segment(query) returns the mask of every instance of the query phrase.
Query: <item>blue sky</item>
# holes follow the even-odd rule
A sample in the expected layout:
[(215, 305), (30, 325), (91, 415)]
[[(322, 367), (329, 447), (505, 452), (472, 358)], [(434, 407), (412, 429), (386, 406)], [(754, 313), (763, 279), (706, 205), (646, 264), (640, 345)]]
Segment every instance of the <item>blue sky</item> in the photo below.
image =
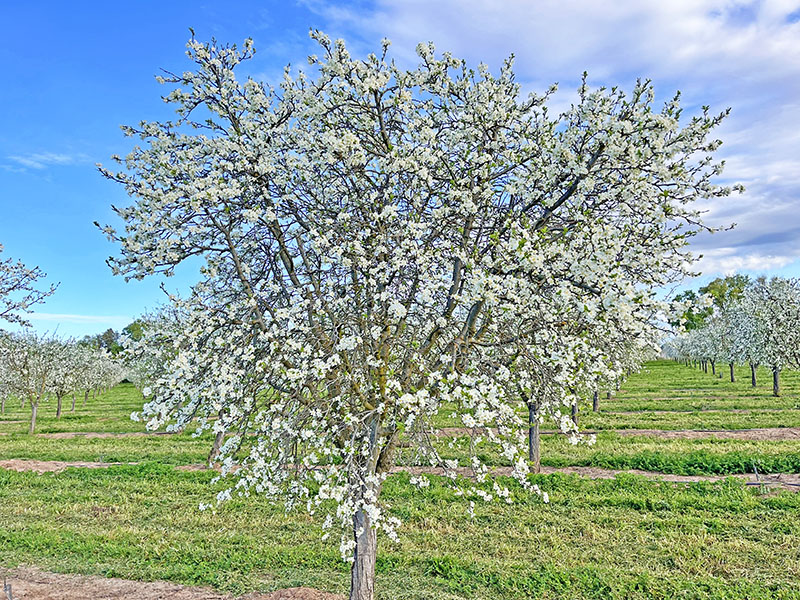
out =
[[(731, 2), (719, 0), (619, 1), (427, 0), (343, 3), (308, 1), (212, 3), (192, 2), (1, 2), (0, 11), (2, 85), (0, 89), (0, 240), (7, 255), (41, 267), (61, 287), (33, 316), (34, 327), (76, 336), (120, 327), (161, 301), (160, 280), (127, 283), (112, 276), (104, 260), (116, 250), (91, 223), (115, 223), (110, 205), (127, 203), (123, 190), (99, 176), (94, 165), (128, 150), (130, 142), (121, 135), (119, 125), (170, 117), (170, 109), (159, 100), (165, 89), (153, 80), (160, 68), (182, 71), (190, 67), (183, 50), (192, 26), (198, 38), (234, 42), (252, 36), (258, 51), (243, 73), (265, 80), (277, 80), (286, 62), (301, 66), (314, 47), (307, 34), (310, 26), (345, 39), (356, 54), (377, 50), (382, 37), (392, 39), (392, 54), (400, 63), (413, 64), (416, 43), (427, 40), (474, 63), (482, 60), (495, 69), (512, 51), (516, 56), (516, 73), (526, 89), (541, 91), (555, 81), (561, 85), (555, 103), (567, 104), (583, 70), (588, 70), (591, 84), (631, 86), (636, 77), (650, 77), (664, 98), (680, 88), (689, 112), (706, 103), (718, 111), (730, 106), (734, 111), (719, 133), (725, 143), (721, 152), (728, 162), (726, 178), (746, 184), (747, 193), (708, 206), (707, 221), (714, 224), (738, 223), (734, 230), (697, 239), (695, 249), (703, 254), (703, 280), (734, 271), (800, 276), (800, 1)], [(184, 289), (192, 279), (191, 268), (166, 283), (172, 289)]]

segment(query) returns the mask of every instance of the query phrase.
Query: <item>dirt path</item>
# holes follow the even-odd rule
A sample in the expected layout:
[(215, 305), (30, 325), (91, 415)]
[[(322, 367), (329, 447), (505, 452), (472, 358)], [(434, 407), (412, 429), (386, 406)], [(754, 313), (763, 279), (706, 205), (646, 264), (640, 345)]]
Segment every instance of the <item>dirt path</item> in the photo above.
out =
[(684, 409), (666, 410), (660, 409), (650, 410), (646, 409), (640, 410), (601, 410), (599, 414), (620, 415), (666, 414), (707, 413), (711, 412), (720, 413), (747, 414), (756, 412), (761, 413), (779, 413), (787, 411), (795, 411), (795, 408), (781, 408), (763, 409), (759, 408), (743, 409), (710, 408), (708, 409)]
[(55, 433), (47, 433), (37, 434), (37, 437), (52, 439), (61, 439), (84, 438), (91, 439), (95, 438), (100, 439), (120, 438), (129, 437), (146, 437), (153, 436), (174, 435), (167, 432), (77, 432), (57, 432)]
[(21, 472), (32, 471), (40, 474), (50, 472), (57, 473), (61, 472), (70, 467), (87, 468), (109, 468), (107, 467), (123, 464), (134, 464), (136, 463), (102, 462), (97, 462), (83, 461), (79, 462), (63, 461), (46, 461), (27, 459), (8, 459), (6, 460), (0, 460), (0, 468)]
[[(725, 430), (671, 430), (635, 429), (581, 430), (583, 434), (594, 434), (610, 432), (624, 437), (641, 436), (659, 437), (665, 439), (700, 439), (709, 438), (760, 441), (789, 440), (800, 440), (800, 428), (755, 428), (751, 429)], [(437, 430), (436, 437), (455, 437), (472, 435), (473, 431), (467, 428), (459, 427), (446, 427)], [(553, 430), (540, 431), (541, 435), (554, 435), (559, 433)]]
[[(556, 468), (544, 466), (541, 474), (561, 473), (578, 475), (592, 479), (613, 479), (619, 474), (632, 474), (641, 475), (651, 479), (677, 483), (687, 483), (705, 481), (719, 481), (729, 477), (745, 480), (748, 485), (758, 485), (762, 484), (787, 488), (800, 492), (800, 474), (769, 474), (758, 477), (753, 474), (734, 474), (725, 476), (703, 475), (676, 475), (638, 470), (619, 470), (577, 466)], [(47, 461), (18, 459), (0, 460), (0, 468), (21, 472), (30, 471), (38, 473), (59, 473), (70, 467), (85, 468), (107, 468), (114, 465), (138, 463), (73, 462), (61, 461)], [(411, 474), (423, 474), (444, 475), (443, 468), (424, 466), (396, 466), (392, 468), (391, 473), (407, 472)], [(210, 468), (202, 464), (191, 464), (174, 467), (180, 471), (203, 471)], [(512, 467), (495, 467), (491, 469), (493, 475), (506, 476), (511, 475)], [(466, 467), (460, 467), (456, 470), (460, 475), (471, 476), (471, 470)]]
[(612, 430), (619, 435), (627, 437), (634, 436), (650, 436), (668, 439), (696, 439), (709, 438), (760, 441), (793, 440), (800, 440), (800, 428), (755, 428), (753, 429), (729, 430), (653, 430), (647, 429), (633, 430)]
[[(29, 567), (21, 567), (4, 573), (7, 581), (12, 585), (13, 600), (236, 600), (232, 595), (215, 592), (208, 588), (184, 586), (167, 582), (143, 582), (114, 578), (106, 578), (97, 576), (71, 575), (52, 573)], [(310, 588), (293, 588), (265, 594), (252, 593), (238, 598), (238, 600), (345, 600), (342, 596), (331, 594)]]

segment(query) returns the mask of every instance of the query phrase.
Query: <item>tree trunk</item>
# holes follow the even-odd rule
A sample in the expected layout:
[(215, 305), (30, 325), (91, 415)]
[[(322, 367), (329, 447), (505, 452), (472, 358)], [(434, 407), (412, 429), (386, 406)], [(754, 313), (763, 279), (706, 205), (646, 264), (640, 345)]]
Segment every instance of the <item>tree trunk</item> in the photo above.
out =
[(779, 377), (780, 369), (777, 367), (773, 367), (773, 396), (778, 397), (780, 394), (780, 386)]
[(598, 391), (594, 391), (593, 396), (593, 405), (592, 407), (594, 412), (598, 412), (599, 408), (599, 395)]
[(89, 389), (86, 389), (84, 395), (83, 405), (86, 406), (88, 399), (88, 398), (90, 391)]
[(221, 431), (216, 434), (214, 442), (211, 450), (208, 457), (208, 463), (210, 464), (214, 462), (217, 458), (221, 447), (224, 436), (224, 431)]
[(29, 435), (33, 435), (35, 428), (36, 421), (38, 408), (38, 401), (31, 404), (32, 408), (31, 419), (29, 429)]
[(371, 525), (369, 517), (363, 510), (358, 510), (354, 516), (354, 534), (356, 546), (354, 553), (354, 559), (351, 569), (351, 581), (350, 600), (374, 600), (374, 585), (377, 548), (377, 540), (376, 531)]
[(735, 381), (735, 376), (734, 367), (734, 363), (729, 363), (730, 373), (730, 380), (733, 384)]
[(59, 418), (61, 417), (62, 409), (62, 396), (59, 394), (57, 394), (57, 408), (56, 417)]
[(76, 395), (74, 391), (72, 394), (71, 412), (73, 412), (74, 414), (76, 403)]
[[(377, 549), (377, 531), (372, 525), (369, 515), (360, 507), (355, 513), (353, 519), (353, 531), (355, 546), (351, 571), (351, 579), (350, 600), (374, 600), (374, 586)], [(369, 437), (370, 453), (369, 462), (366, 466), (365, 473), (361, 475), (359, 483), (363, 494), (362, 499), (372, 497), (376, 499), (367, 502), (375, 502), (380, 495), (380, 486), (369, 482), (369, 478), (363, 479), (364, 475), (378, 473), (381, 460), (381, 451), (378, 445), (380, 426), (380, 417), (373, 417), (370, 427)]]
[(4, 414), (5, 412), (5, 405), (6, 399), (4, 395), (1, 399), (0, 397), (0, 413)]
[(751, 383), (752, 387), (756, 387), (757, 383), (756, 378), (756, 366), (752, 363), (750, 363), (751, 373)]
[(716, 375), (715, 365), (715, 361), (710, 361), (712, 370), (712, 375)]
[(606, 394), (606, 399), (608, 400), (612, 399), (612, 392), (610, 391), (609, 390)]
[(540, 436), (538, 414), (537, 416), (538, 409), (534, 402), (528, 402), (529, 416), (528, 440), (529, 460), (532, 464), (534, 473), (538, 473), (541, 471), (540, 456)]
[(572, 404), (571, 411), (571, 416), (572, 420), (576, 427), (578, 426), (578, 406), (577, 402), (576, 402)]

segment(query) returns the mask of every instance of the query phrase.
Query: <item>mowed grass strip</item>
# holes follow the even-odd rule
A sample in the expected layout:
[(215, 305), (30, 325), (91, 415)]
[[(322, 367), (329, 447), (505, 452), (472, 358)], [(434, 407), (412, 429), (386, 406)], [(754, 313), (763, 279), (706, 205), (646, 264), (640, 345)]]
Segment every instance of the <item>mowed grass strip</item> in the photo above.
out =
[[(612, 433), (600, 433), (594, 445), (573, 446), (562, 436), (545, 436), (542, 441), (542, 464), (551, 467), (585, 466), (615, 469), (635, 469), (682, 475), (720, 475), (750, 473), (800, 473), (800, 440), (762, 441), (703, 439), (689, 440), (670, 440), (644, 436), (622, 437)], [(77, 462), (158, 462), (168, 465), (183, 465), (200, 464), (206, 462), (211, 441), (207, 434), (197, 439), (186, 433), (181, 435), (145, 437), (48, 439), (19, 435), (0, 437), (0, 458)], [(441, 439), (436, 442), (442, 457), (457, 459), (464, 466), (469, 464), (469, 441), (463, 438)], [(510, 463), (501, 457), (495, 448), (479, 446), (478, 454), (487, 465), (506, 466)], [(413, 451), (401, 450), (398, 454), (398, 465), (416, 465)]]
[(647, 363), (642, 371), (632, 374), (622, 385), (622, 389), (609, 400), (600, 401), (606, 410), (669, 409), (679, 409), (683, 401), (696, 402), (696, 406), (716, 406), (720, 408), (800, 408), (800, 372), (787, 370), (781, 372), (781, 397), (772, 397), (772, 372), (763, 366), (757, 370), (757, 387), (751, 387), (750, 366), (735, 366), (735, 382), (730, 382), (728, 364), (719, 366), (717, 375), (678, 363), (662, 360)]
[[(563, 476), (539, 477), (538, 482), (550, 495), (550, 505), (514, 487), (514, 504), (477, 502), (474, 517), (468, 515), (466, 502), (431, 476), (431, 488), (423, 493), (410, 485), (406, 474), (392, 476), (386, 484), (385, 499), (404, 523), (399, 544), (381, 536), (378, 569), (379, 599), (482, 598), (698, 598), (755, 599), (800, 597), (794, 583), (800, 578), (800, 495), (787, 492), (763, 495), (736, 482), (674, 486), (631, 476), (596, 482)], [(302, 513), (287, 513), (259, 498), (235, 499), (213, 511), (199, 511), (197, 506), (213, 497), (212, 473), (184, 473), (153, 463), (94, 471), (73, 469), (60, 474), (0, 473), (0, 559), (5, 567), (28, 563), (51, 570), (206, 585), (235, 593), (305, 584), (337, 592), (345, 591), (349, 571), (338, 555), (338, 540), (321, 541), (320, 522)]]

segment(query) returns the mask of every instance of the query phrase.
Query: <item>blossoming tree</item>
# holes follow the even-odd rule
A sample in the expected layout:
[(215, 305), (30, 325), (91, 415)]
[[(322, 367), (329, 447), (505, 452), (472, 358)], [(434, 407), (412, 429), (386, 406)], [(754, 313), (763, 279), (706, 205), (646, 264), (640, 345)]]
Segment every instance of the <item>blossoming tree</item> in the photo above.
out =
[(749, 285), (744, 291), (744, 300), (751, 309), (753, 341), (757, 341), (757, 347), (760, 351), (760, 363), (771, 367), (773, 376), (773, 396), (780, 396), (780, 372), (785, 368), (800, 368), (800, 280), (775, 277), (770, 279), (760, 278)]
[[(28, 311), (31, 306), (40, 302), (50, 295), (55, 292), (57, 286), (53, 285), (45, 289), (38, 289), (35, 283), (46, 275), (38, 267), (30, 268), (26, 266), (21, 262), (10, 258), (0, 260), (0, 320), (23, 325), (29, 324), (21, 314)], [(0, 254), (4, 247), (0, 243)]]
[[(635, 336), (659, 305), (649, 288), (684, 276), (687, 238), (703, 227), (691, 202), (730, 193), (711, 182), (721, 167), (709, 156), (720, 143), (707, 137), (723, 117), (704, 112), (682, 124), (677, 96), (658, 111), (649, 82), (638, 82), (631, 94), (581, 85), (576, 103), (562, 115), (552, 117), (545, 107), (550, 93), (521, 97), (509, 60), (496, 75), (421, 44), (418, 67), (407, 71), (386, 59), (387, 49), (361, 60), (351, 57), (343, 43), (314, 32), (322, 56), (310, 58), (311, 74), (286, 75), (277, 90), (251, 79), (240, 83), (233, 71), (255, 52), (248, 40), (242, 49), (191, 40), (187, 48), (197, 70), (161, 79), (176, 87), (165, 97), (176, 105), (177, 120), (126, 129), (146, 143), (121, 160), (123, 170), (102, 172), (125, 187), (135, 202), (115, 209), (126, 228), (103, 227), (121, 253), (110, 261), (115, 273), (135, 279), (172, 271), (190, 256), (205, 258), (202, 278), (187, 298), (173, 300), (186, 317), (183, 327), (167, 332), (173, 353), (166, 368), (152, 381), (143, 414), (151, 426), (184, 427), (196, 418), (202, 427), (232, 434), (220, 448), (223, 475), (235, 472), (236, 483), (223, 494), (256, 492), (326, 514), (325, 527), (340, 525), (342, 554), (351, 560), (351, 599), (372, 599), (378, 528), (393, 536), (398, 523), (379, 497), (401, 437), (415, 438), (423, 460), (453, 478), (466, 472), (482, 482), (490, 472), (476, 457), (467, 465), (441, 459), (431, 441), (431, 419), (444, 405), (468, 426), (485, 431), (483, 443), (497, 445), (519, 481), (527, 486), (524, 417), (518, 410), (521, 395), (533, 396), (557, 415), (595, 379), (608, 375), (608, 361), (586, 341), (596, 332), (613, 328)], [(509, 499), (509, 490), (495, 482), (492, 495), (478, 487), (463, 487), (464, 494)], [(553, 376), (543, 396), (538, 385), (546, 374)]]

